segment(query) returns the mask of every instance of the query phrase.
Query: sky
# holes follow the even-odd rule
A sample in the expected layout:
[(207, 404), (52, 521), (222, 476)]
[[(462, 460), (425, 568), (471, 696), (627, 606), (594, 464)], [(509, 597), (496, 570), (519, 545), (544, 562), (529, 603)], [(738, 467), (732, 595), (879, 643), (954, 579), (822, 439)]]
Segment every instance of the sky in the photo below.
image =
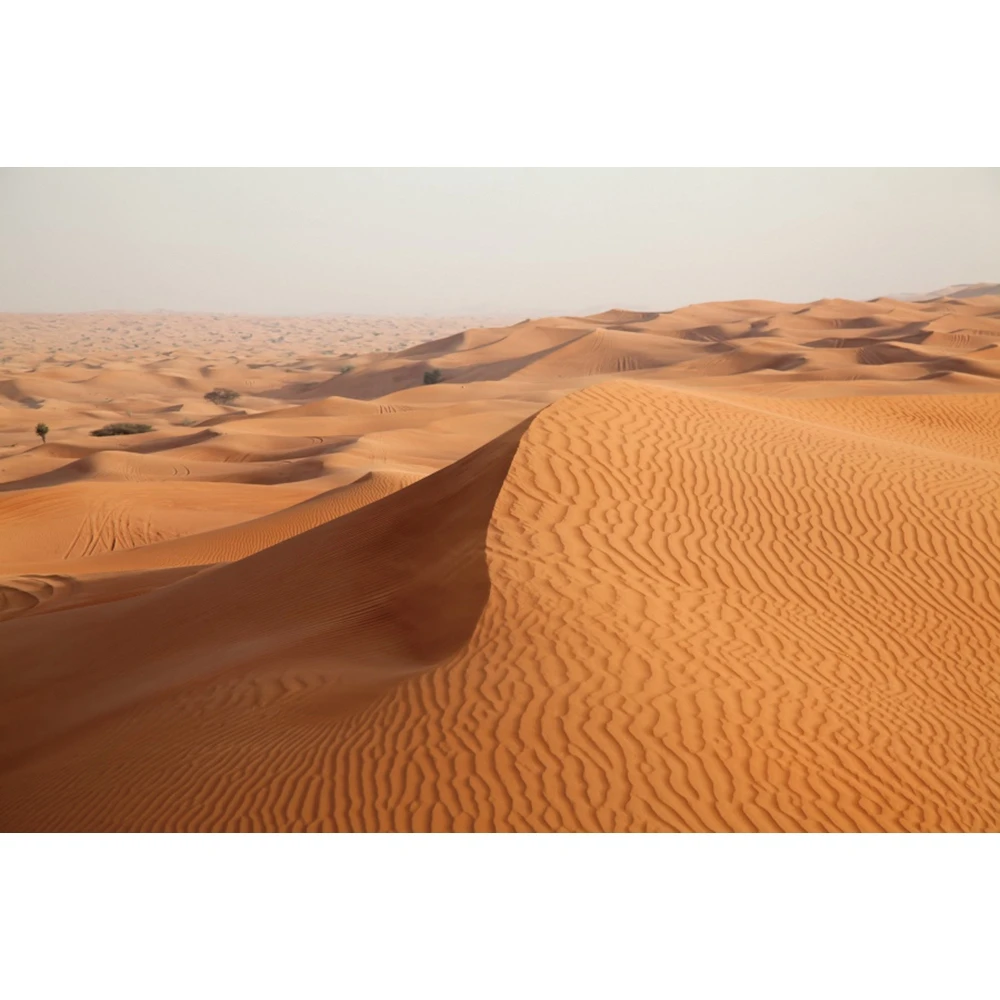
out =
[(1000, 281), (1000, 169), (400, 169), (0, 169), (0, 312), (68, 312), (98, 310), (166, 310), (271, 314), (518, 315), (582, 314), (614, 307), (661, 311), (696, 302), (748, 298), (803, 302), (825, 297), (866, 299), (885, 294), (929, 291), (954, 283)]

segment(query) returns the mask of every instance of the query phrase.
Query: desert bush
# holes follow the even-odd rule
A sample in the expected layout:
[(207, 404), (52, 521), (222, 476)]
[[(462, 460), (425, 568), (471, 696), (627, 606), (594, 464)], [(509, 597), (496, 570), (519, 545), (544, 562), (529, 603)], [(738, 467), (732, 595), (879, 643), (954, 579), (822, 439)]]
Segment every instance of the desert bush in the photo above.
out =
[(354, 370), (354, 366), (350, 365), (345, 365), (339, 368), (339, 373), (343, 375), (348, 373)]
[(427, 385), (441, 382), (444, 376), (440, 369), (432, 368), (424, 372), (423, 379), (423, 384)]
[(46, 437), (49, 432), (49, 428), (47, 424), (40, 422), (36, 425), (35, 432), (42, 440), (42, 444), (46, 444)]
[(125, 435), (145, 433), (152, 431), (153, 429), (152, 425), (136, 423), (120, 422), (107, 424), (103, 427), (91, 432), (91, 436), (106, 436)]
[(228, 405), (234, 402), (241, 394), (234, 390), (226, 388), (216, 388), (204, 395), (205, 399), (218, 405)]

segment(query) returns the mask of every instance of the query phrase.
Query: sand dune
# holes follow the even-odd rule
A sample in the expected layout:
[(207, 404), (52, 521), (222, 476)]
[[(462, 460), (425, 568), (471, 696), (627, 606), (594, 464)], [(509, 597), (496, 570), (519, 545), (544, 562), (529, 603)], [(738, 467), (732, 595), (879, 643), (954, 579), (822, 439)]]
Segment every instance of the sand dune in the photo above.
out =
[(145, 546), (198, 531), (228, 525), (280, 509), (316, 494), (321, 489), (311, 485), (288, 489), (271, 489), (241, 484), (227, 484), (222, 489), (211, 483), (183, 482), (116, 482), (111, 489), (104, 483), (79, 482), (42, 489), (0, 493), (0, 574), (19, 564), (56, 559), (77, 559), (93, 554)]
[(994, 283), (975, 283), (973, 284), (956, 284), (930, 292), (900, 295), (895, 297), (906, 300), (929, 301), (945, 298), (962, 299), (973, 298), (986, 295), (991, 296), (1000, 295), (1000, 284)]
[[(190, 331), (191, 357), (145, 357), (114, 384), (151, 408), (131, 414), (157, 427), (142, 439), (90, 439), (81, 378), (43, 376), (62, 408), (22, 406), (13, 388), (0, 399), (0, 531), (0, 828), (7, 830), (865, 830), (1000, 830), (998, 650), (1000, 646), (1000, 425), (995, 419), (1000, 368), (1000, 297), (985, 294), (924, 302), (710, 303), (664, 313), (623, 311), (465, 330), (391, 354), (358, 354), (348, 372), (312, 367), (290, 324), (279, 347), (291, 370), (236, 406), (177, 427), (204, 389), (198, 330)], [(224, 370), (221, 343), (209, 384), (250, 376), (268, 355), (243, 353)], [(29, 440), (35, 422), (52, 414), (49, 443)], [(433, 367), (445, 381), (422, 384)]]
[[(420, 476), (379, 471), (366, 473), (355, 481), (274, 511), (214, 529), (173, 537), (128, 548), (112, 548), (101, 553), (91, 553), (82, 558), (71, 554), (60, 560), (50, 558), (43, 568), (50, 574), (85, 576), (118, 572), (127, 573), (176, 567), (204, 567), (237, 560), (386, 496), (417, 480)], [(36, 576), (42, 570), (42, 564), (35, 563), (30, 567)], [(244, 502), (240, 510), (251, 511), (253, 506)], [(32, 551), (40, 551), (36, 543)]]

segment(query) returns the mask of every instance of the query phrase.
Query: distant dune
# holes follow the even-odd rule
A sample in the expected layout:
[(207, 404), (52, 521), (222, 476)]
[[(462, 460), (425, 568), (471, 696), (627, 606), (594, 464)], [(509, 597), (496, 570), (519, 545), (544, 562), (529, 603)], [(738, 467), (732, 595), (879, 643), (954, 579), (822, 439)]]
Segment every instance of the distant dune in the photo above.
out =
[(1000, 295), (1000, 284), (994, 283), (977, 283), (973, 284), (956, 284), (930, 292), (901, 294), (893, 297), (905, 301), (930, 301), (944, 298), (963, 299), (984, 296), (995, 296)]
[[(624, 310), (441, 331), (441, 337), (382, 351), (375, 320), (366, 354), (325, 347), (304, 318), (245, 342), (246, 322), (184, 329), (185, 317), (134, 317), (136, 326), (173, 321), (184, 350), (140, 337), (88, 354), (94, 319), (6, 318), (13, 331), (0, 379), (0, 830), (655, 831), (1000, 831), (1000, 420), (1000, 293), (960, 288), (930, 301), (722, 302), (657, 313)], [(147, 435), (92, 438), (92, 428), (129, 418), (154, 425)], [(219, 385), (242, 393), (229, 407), (203, 399)], [(33, 433), (40, 419), (50, 426), (44, 445)]]

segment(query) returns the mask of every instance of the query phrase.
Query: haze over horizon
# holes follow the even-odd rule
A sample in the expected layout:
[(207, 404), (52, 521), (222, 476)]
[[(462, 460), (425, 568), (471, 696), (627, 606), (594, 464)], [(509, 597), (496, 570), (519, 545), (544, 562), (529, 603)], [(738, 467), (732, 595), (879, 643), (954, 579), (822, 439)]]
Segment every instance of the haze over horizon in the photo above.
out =
[(1000, 169), (115, 169), (5, 169), (0, 172), (0, 312), (173, 311), (273, 314), (583, 314), (616, 306), (663, 311), (696, 302), (761, 298), (795, 302), (830, 297), (861, 299), (997, 279), (1000, 263)]

